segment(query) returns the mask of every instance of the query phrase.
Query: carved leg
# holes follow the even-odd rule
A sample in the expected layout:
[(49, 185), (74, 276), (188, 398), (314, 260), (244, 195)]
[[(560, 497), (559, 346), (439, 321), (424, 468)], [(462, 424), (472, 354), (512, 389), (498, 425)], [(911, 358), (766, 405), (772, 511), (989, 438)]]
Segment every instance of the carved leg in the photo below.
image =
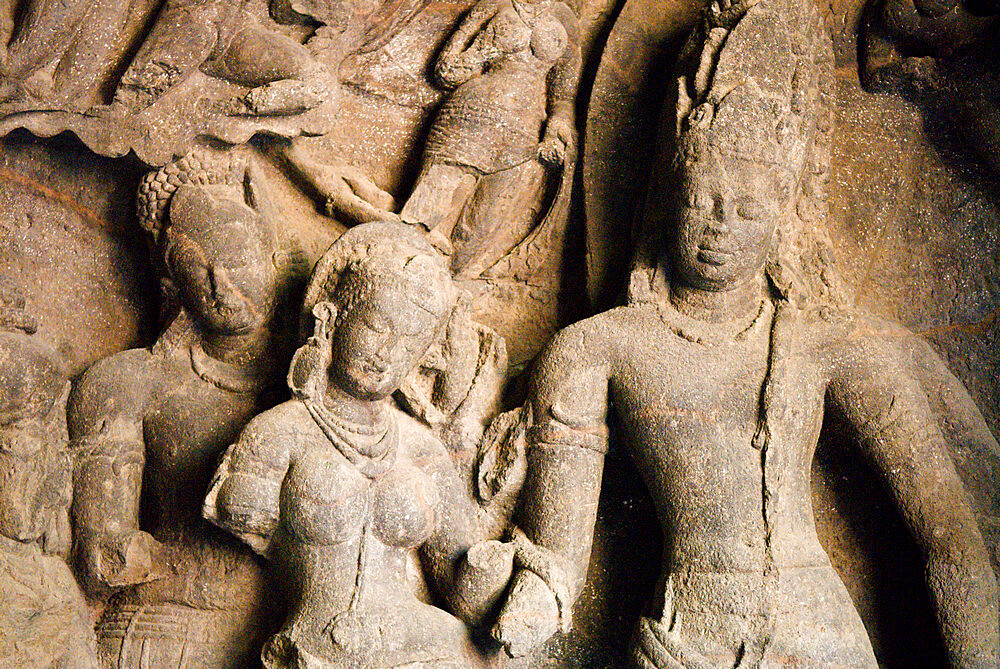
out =
[(451, 267), (455, 274), (464, 278), (475, 278), (508, 252), (531, 231), (539, 217), (540, 196), (545, 180), (545, 170), (538, 161), (532, 160), (515, 167), (482, 177), (453, 230), (451, 240), (454, 250)]
[(53, 76), (53, 98), (64, 103), (74, 103), (77, 108), (84, 109), (92, 105), (101, 103), (98, 78), (105, 73), (108, 58), (113, 57), (114, 50), (120, 47), (123, 33), (130, 9), (130, 2), (119, 0), (97, 0), (92, 5), (81, 28), (69, 45)]
[(168, 4), (158, 19), (156, 25), (122, 78), (121, 83), (115, 94), (115, 103), (124, 106), (127, 111), (136, 112), (148, 107), (174, 85), (206, 62), (217, 46), (218, 32), (219, 6), (214, 4), (191, 7), (173, 7)]
[(447, 240), (460, 215), (475, 191), (479, 180), (486, 177), (480, 177), (470, 168), (448, 164), (432, 162), (424, 166), (411, 195), (402, 209), (400, 216), (404, 222), (421, 225), (431, 232), (432, 241), (437, 247), (448, 246)]
[(21, 29), (9, 47), (5, 74), (16, 80), (22, 80), (62, 55), (67, 43), (72, 39), (91, 4), (85, 0), (73, 0), (66, 2), (47, 0), (31, 0), (21, 24)]

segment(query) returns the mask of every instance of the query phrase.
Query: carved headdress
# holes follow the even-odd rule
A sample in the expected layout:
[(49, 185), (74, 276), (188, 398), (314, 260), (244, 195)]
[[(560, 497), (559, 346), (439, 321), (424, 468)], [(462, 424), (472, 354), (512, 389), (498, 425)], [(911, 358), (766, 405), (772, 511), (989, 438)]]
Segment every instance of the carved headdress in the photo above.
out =
[[(832, 47), (819, 13), (810, 0), (753, 0), (735, 3), (724, 10), (714, 2), (680, 55), (675, 130), (678, 137), (678, 159), (696, 161), (703, 152), (717, 152), (773, 167), (798, 176), (813, 155), (813, 144), (825, 145), (831, 127), (829, 94), (832, 82)], [(818, 158), (828, 163), (827, 154)]]
[[(827, 213), (826, 188), (830, 172), (830, 149), (833, 127), (833, 47), (820, 13), (811, 0), (714, 0), (680, 53), (677, 70), (676, 113), (672, 127), (675, 143), (674, 168), (682, 168), (714, 154), (738, 158), (775, 171), (793, 201), (793, 213), (778, 232), (778, 249), (767, 265), (768, 274), (775, 288), (786, 298), (839, 301), (840, 288), (829, 270), (831, 245), (824, 227)], [(642, 277), (634, 274), (631, 297), (639, 300), (656, 285), (643, 286)]]
[(390, 222), (380, 222), (361, 225), (348, 230), (335, 242), (316, 265), (303, 302), (304, 317), (310, 315), (319, 302), (334, 302), (344, 309), (374, 291), (401, 291), (414, 303), (430, 312), (438, 314), (451, 309), (457, 298), (457, 291), (443, 258), (422, 235), (409, 225)]
[(317, 397), (322, 391), (329, 360), (329, 340), (339, 312), (346, 312), (374, 295), (382, 293), (405, 295), (410, 302), (431, 313), (442, 317), (442, 327), (456, 305), (459, 295), (443, 258), (421, 234), (408, 225), (389, 222), (378, 222), (357, 226), (344, 233), (329, 249), (315, 267), (303, 301), (302, 332), (313, 334), (295, 355), (288, 377), (289, 387), (299, 397)]

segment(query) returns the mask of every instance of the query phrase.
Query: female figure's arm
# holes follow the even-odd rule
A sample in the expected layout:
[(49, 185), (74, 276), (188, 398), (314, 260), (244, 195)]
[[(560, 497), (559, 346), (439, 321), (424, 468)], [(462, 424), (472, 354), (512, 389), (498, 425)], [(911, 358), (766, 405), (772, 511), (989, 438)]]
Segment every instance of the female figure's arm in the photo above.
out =
[(565, 30), (567, 42), (561, 56), (555, 63), (549, 74), (548, 112), (541, 156), (542, 160), (549, 164), (563, 164), (566, 153), (574, 150), (575, 122), (575, 101), (582, 68), (581, 39), (579, 21), (574, 11), (566, 4), (559, 2), (553, 5), (553, 12)]
[(244, 429), (237, 442), (228, 448), (212, 481), (203, 506), (203, 514), (205, 518), (240, 538), (259, 554), (268, 557), (271, 540), (280, 521), (280, 490), (290, 463), (291, 451), (289, 447), (296, 437), (291, 431), (281, 429), (281, 421), (273, 420), (273, 414), (279, 407), (256, 417)]
[(482, 31), (498, 11), (503, 0), (479, 0), (463, 20), (459, 27), (446, 43), (439, 56), (435, 68), (435, 76), (441, 84), (448, 88), (454, 88), (482, 73), (491, 57), (489, 46), (481, 37)]
[(492, 634), (512, 656), (523, 655), (544, 642), (559, 629), (568, 630), (571, 620), (571, 609), (584, 584), (591, 549), (607, 441), (606, 417), (608, 406), (609, 365), (600, 357), (607, 348), (583, 322), (559, 333), (539, 360), (529, 401), (532, 417), (528, 432), (528, 472), (521, 495), (522, 505), (514, 534), (516, 571), (510, 592)]
[(831, 398), (860, 433), (862, 443), (889, 486), (898, 506), (925, 555), (927, 583), (953, 667), (982, 668), (998, 666), (998, 623), (997, 582), (968, 497), (948, 453), (921, 386), (914, 379), (898, 350), (888, 340), (867, 336), (862, 341), (853, 340), (846, 355), (841, 356), (829, 387)]
[(68, 410), (70, 449), (75, 462), (73, 511), (76, 539), (81, 549), (84, 579), (90, 589), (96, 591), (150, 581), (164, 576), (164, 557), (161, 545), (139, 527), (140, 500), (146, 452), (143, 430), (143, 418), (147, 404), (155, 390), (154, 366), (148, 350), (139, 349), (124, 352), (99, 362), (82, 377), (72, 395)]
[(493, 540), (485, 541), (479, 526), (483, 510), (473, 497), (470, 483), (462, 480), (451, 458), (440, 443), (435, 440), (417, 454), (417, 460), (434, 481), (437, 498), (435, 509), (436, 526), (434, 532), (421, 547), (421, 556), (424, 566), (438, 590), (445, 598), (454, 612), (470, 625), (478, 626), (494, 606), (506, 588), (513, 568), (513, 546)]

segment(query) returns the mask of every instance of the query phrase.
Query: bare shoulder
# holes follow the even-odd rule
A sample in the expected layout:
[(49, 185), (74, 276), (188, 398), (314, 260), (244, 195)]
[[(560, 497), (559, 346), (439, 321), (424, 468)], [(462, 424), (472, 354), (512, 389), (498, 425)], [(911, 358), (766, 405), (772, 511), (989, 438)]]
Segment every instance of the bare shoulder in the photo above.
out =
[(233, 449), (233, 457), (237, 460), (248, 458), (263, 462), (285, 462), (294, 456), (301, 447), (303, 442), (315, 428), (314, 421), (301, 401), (294, 399), (278, 405), (256, 416), (246, 425)]
[(856, 309), (824, 309), (800, 310), (796, 313), (798, 337), (800, 348), (816, 361), (824, 365), (832, 376), (836, 377), (845, 374), (870, 373), (887, 365), (905, 364), (903, 352), (922, 341), (919, 336), (911, 332), (895, 321)]
[(648, 325), (649, 309), (641, 305), (614, 308), (568, 326), (556, 334), (546, 348), (539, 361), (539, 367), (549, 364), (562, 364), (568, 361), (574, 361), (579, 364), (610, 364), (622, 348), (641, 340)]
[(89, 368), (75, 383), (68, 405), (68, 418), (71, 435), (96, 430), (97, 424), (112, 418), (134, 418), (138, 420), (155, 391), (164, 369), (163, 359), (146, 349), (130, 349), (102, 359)]
[(422, 467), (438, 467), (443, 463), (452, 464), (451, 457), (444, 443), (425, 425), (401, 410), (393, 408), (399, 431), (399, 450), (404, 454), (415, 464)]

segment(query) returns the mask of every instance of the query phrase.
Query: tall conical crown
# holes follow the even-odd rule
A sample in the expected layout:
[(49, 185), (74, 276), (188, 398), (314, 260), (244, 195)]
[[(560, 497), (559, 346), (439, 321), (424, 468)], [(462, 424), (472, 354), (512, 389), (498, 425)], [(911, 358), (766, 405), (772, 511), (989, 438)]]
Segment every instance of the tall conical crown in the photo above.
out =
[(832, 46), (819, 12), (811, 0), (766, 0), (737, 2), (729, 5), (723, 0), (716, 0), (692, 35), (682, 53), (678, 64), (676, 129), (679, 161), (695, 161), (706, 152), (715, 152), (775, 167), (797, 180), (803, 170), (828, 169), (829, 153), (825, 149), (831, 125)]

